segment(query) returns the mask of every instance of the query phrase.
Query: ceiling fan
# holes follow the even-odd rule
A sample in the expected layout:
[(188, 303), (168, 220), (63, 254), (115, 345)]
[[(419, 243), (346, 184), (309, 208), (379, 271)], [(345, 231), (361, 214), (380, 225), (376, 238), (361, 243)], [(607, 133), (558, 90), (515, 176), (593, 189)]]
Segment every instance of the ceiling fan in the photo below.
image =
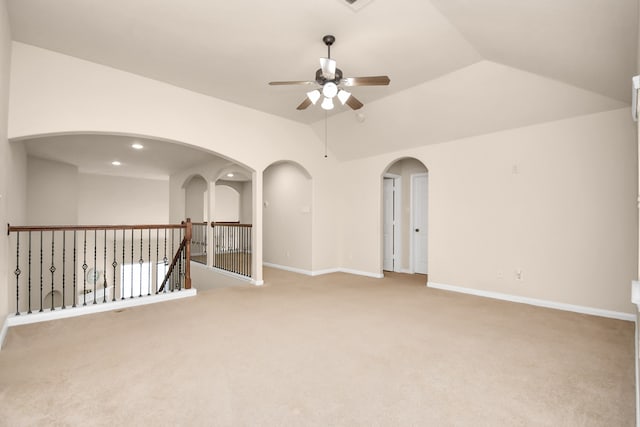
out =
[(336, 67), (336, 61), (330, 58), (330, 49), (335, 40), (334, 35), (325, 35), (322, 39), (328, 50), (328, 54), (326, 58), (320, 58), (320, 64), (321, 68), (317, 70), (314, 81), (281, 81), (269, 82), (269, 85), (319, 85), (319, 88), (313, 90), (307, 93), (307, 97), (297, 108), (297, 110), (304, 110), (312, 104), (316, 104), (322, 97), (321, 107), (326, 110), (330, 110), (334, 108), (334, 98), (338, 98), (342, 105), (347, 105), (354, 110), (359, 109), (364, 105), (349, 92), (344, 89), (344, 87), (362, 86), (384, 86), (389, 85), (390, 81), (389, 76), (349, 77), (343, 77), (343, 71)]

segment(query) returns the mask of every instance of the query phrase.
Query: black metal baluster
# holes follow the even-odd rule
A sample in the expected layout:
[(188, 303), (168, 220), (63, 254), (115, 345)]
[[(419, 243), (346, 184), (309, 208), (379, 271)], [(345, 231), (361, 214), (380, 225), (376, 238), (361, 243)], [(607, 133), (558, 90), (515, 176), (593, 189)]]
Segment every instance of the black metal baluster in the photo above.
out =
[(87, 294), (86, 288), (87, 274), (86, 276), (88, 266), (86, 262), (87, 244), (87, 232), (88, 231), (84, 230), (83, 243), (84, 248), (83, 251), (83, 263), (82, 267), (83, 271), (83, 306), (86, 306), (86, 292)]
[(107, 241), (107, 231), (105, 228), (104, 233), (104, 245), (103, 250), (104, 248), (103, 259), (103, 303), (107, 302), (106, 297), (107, 299), (107, 286), (106, 269), (107, 249), (106, 245)]
[(159, 229), (156, 229), (156, 261), (154, 267), (154, 273), (156, 278), (155, 283), (155, 287), (154, 294), (157, 293), (158, 288), (159, 284), (159, 276), (158, 272), (159, 258)]
[(73, 237), (74, 241), (73, 252), (73, 306), (71, 307), (75, 308), (76, 306), (77, 284), (77, 273), (76, 246), (77, 239), (76, 230), (74, 230)]
[(113, 260), (112, 264), (113, 270), (113, 289), (112, 302), (115, 302), (116, 298), (116, 269), (118, 264), (116, 260), (116, 246), (117, 236), (117, 232), (114, 228), (113, 233)]
[(32, 233), (30, 230), (28, 233), (28, 246), (29, 244), (28, 253), (28, 312), (26, 313), (30, 314), (32, 313), (31, 306), (31, 291), (32, 293), (31, 284), (31, 271), (32, 249)]
[(208, 229), (206, 221), (202, 229), (204, 244), (204, 254), (205, 260), (204, 264), (207, 265), (208, 251)]
[(93, 271), (92, 276), (93, 274), (92, 282), (93, 280), (93, 304), (97, 304), (97, 297), (96, 290), (98, 277), (97, 266), (97, 230), (94, 230), (94, 256)]
[(229, 271), (229, 253), (230, 247), (229, 232), (229, 228), (230, 227), (226, 226), (224, 227), (225, 231), (225, 242), (226, 246), (225, 255), (225, 270)]
[(138, 297), (142, 297), (142, 287), (143, 277), (142, 272), (144, 260), (143, 259), (143, 229), (140, 229), (140, 249), (139, 268), (140, 281), (139, 288), (139, 293)]
[(251, 228), (247, 227), (245, 235), (246, 240), (244, 253), (246, 266), (245, 273), (246, 276), (250, 276), (250, 265), (251, 259), (249, 255), (250, 240), (251, 232)]
[(54, 302), (54, 274), (56, 270), (56, 269), (54, 265), (54, 235), (55, 231), (52, 231), (52, 239), (51, 264), (49, 271), (50, 269), (51, 275), (51, 311), (55, 311)]
[(147, 289), (148, 291), (147, 295), (149, 296), (151, 295), (152, 281), (152, 269), (151, 248), (151, 228), (149, 228), (148, 231), (148, 261), (149, 259), (148, 276)]
[[(171, 254), (173, 254), (175, 250), (174, 237), (175, 233), (175, 229), (171, 229)], [(170, 277), (170, 289), (172, 293), (175, 285), (174, 276), (173, 271)], [(173, 261), (173, 256), (172, 259)], [(175, 266), (174, 269), (175, 271)]]
[(179, 291), (181, 287), (181, 283), (183, 279), (184, 253), (184, 251), (183, 251), (179, 253), (178, 261), (179, 263), (178, 270), (177, 279), (175, 283), (175, 289), (173, 290)]
[[(165, 227), (164, 232), (164, 256), (163, 260), (165, 268), (164, 269), (163, 275), (166, 276), (168, 264), (167, 253), (167, 230)], [(166, 285), (163, 289), (163, 293), (166, 293)], [(163, 279), (164, 281), (164, 276)]]
[(121, 300), (125, 300), (124, 293), (125, 288), (124, 279), (124, 275), (125, 257), (126, 237), (125, 233), (125, 229), (123, 229), (122, 232), (123, 239), (122, 246), (122, 254), (121, 275)]
[(56, 271), (56, 267), (52, 264), (54, 264), (53, 254), (54, 256), (54, 249), (55, 231), (51, 231), (51, 267), (49, 267), (49, 271), (51, 272), (51, 311), (54, 311), (55, 309), (53, 306), (54, 295), (53, 292), (54, 291), (53, 286), (53, 276)]
[[(175, 242), (175, 229), (171, 229), (171, 251), (172, 255), (174, 253), (176, 249)], [(171, 287), (171, 291), (173, 292), (173, 288), (175, 287), (175, 282), (174, 280)]]
[(19, 257), (20, 249), (19, 242), (20, 232), (16, 232), (16, 268), (14, 272), (16, 279), (16, 316), (20, 316), (19, 303), (19, 278), (21, 271), (19, 268)]
[(179, 267), (179, 271), (177, 283), (177, 289), (179, 292), (182, 288), (182, 284), (184, 279), (184, 274), (183, 267), (184, 269), (184, 264), (186, 261), (186, 252), (184, 249), (180, 252), (179, 256), (179, 260), (180, 264)]
[(130, 298), (134, 298), (133, 295), (134, 269), (134, 230), (132, 227), (131, 232), (131, 273), (130, 294)]
[(63, 230), (63, 242), (62, 269), (62, 309), (65, 309), (65, 294), (66, 272), (65, 268), (66, 254), (66, 230)]
[(40, 308), (39, 312), (43, 312), (43, 231), (40, 231)]

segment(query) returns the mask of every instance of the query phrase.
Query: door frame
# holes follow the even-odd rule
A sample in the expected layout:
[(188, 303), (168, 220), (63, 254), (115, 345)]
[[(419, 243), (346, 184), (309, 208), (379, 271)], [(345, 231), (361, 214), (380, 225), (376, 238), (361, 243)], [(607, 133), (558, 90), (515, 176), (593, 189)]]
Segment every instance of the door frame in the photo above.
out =
[(425, 221), (427, 225), (427, 274), (429, 270), (428, 256), (429, 252), (428, 242), (429, 230), (428, 210), (429, 208), (429, 194), (428, 190), (429, 186), (428, 172), (422, 173), (410, 174), (410, 244), (409, 248), (410, 252), (410, 270), (412, 274), (415, 274), (415, 237), (414, 239), (415, 221), (416, 223), (414, 208), (414, 180), (418, 177), (426, 177), (427, 181), (426, 187), (427, 187), (426, 197), (427, 201), (427, 211)]
[[(401, 213), (402, 203), (402, 179), (401, 175), (390, 173), (384, 173), (381, 182), (383, 202), (382, 204), (383, 208), (382, 214), (384, 215), (384, 179), (389, 178), (394, 180), (394, 191), (395, 195), (394, 202), (394, 225), (393, 229), (394, 247), (394, 251), (393, 272), (402, 272), (402, 217)], [(384, 262), (384, 241), (382, 243), (382, 259)], [(384, 228), (384, 217), (382, 219), (382, 227)], [(384, 229), (382, 231), (382, 237), (384, 240)]]

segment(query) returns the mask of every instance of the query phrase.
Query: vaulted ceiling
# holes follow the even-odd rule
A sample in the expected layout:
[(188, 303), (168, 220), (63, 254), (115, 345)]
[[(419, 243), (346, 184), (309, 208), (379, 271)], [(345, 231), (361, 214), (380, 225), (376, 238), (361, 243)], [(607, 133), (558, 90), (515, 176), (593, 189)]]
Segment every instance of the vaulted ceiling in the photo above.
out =
[[(401, 114), (396, 120), (405, 121), (419, 114), (434, 118), (433, 132), (420, 143), (440, 142), (461, 137), (625, 107), (630, 104), (630, 79), (636, 72), (638, 17), (638, 0), (371, 0), (357, 0), (365, 6), (356, 11), (343, 0), (222, 1), (218, 0), (114, 0), (92, 3), (85, 0), (8, 0), (11, 28), (14, 40), (128, 71), (310, 125), (325, 117), (318, 105), (301, 112), (295, 109), (309, 88), (302, 86), (268, 86), (270, 80), (313, 80), (319, 57), (327, 55), (321, 36), (332, 33), (337, 39), (330, 53), (347, 76), (389, 75), (392, 83), (387, 87), (355, 87), (351, 92), (366, 104), (361, 113), (393, 109)], [(348, 159), (363, 154), (358, 146), (347, 146), (338, 155)], [(354, 113), (341, 107), (333, 113), (343, 113), (336, 123), (352, 120)]]

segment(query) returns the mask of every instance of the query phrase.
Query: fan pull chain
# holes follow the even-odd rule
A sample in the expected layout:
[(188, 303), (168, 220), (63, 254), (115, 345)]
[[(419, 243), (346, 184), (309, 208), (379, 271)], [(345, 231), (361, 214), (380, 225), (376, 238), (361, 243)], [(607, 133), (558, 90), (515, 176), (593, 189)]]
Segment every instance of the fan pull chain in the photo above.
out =
[(327, 131), (328, 127), (327, 122), (327, 118), (328, 114), (326, 110), (325, 111), (325, 149), (324, 158), (327, 158), (327, 139), (328, 141)]

